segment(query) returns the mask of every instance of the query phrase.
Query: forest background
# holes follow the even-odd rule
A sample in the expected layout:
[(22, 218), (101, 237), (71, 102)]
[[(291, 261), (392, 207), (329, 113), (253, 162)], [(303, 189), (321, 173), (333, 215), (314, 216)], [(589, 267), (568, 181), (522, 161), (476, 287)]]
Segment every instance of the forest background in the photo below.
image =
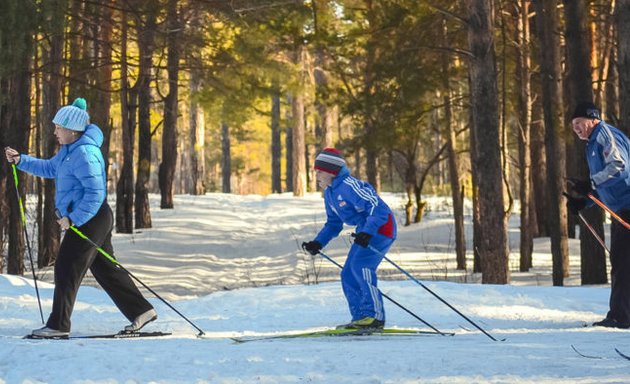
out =
[[(482, 273), (482, 283), (509, 284), (507, 220), (516, 206), (521, 222), (520, 271), (531, 269), (533, 237), (551, 237), (554, 285), (561, 285), (568, 274), (568, 238), (576, 235), (576, 218), (567, 214), (563, 196), (567, 177), (588, 178), (583, 143), (575, 139), (570, 127), (570, 114), (578, 101), (591, 101), (600, 107), (606, 120), (627, 133), (630, 128), (630, 0), (473, 0), (451, 1), (385, 0), (110, 0), (3, 0), (0, 6), (0, 144), (46, 159), (58, 150), (51, 120), (57, 109), (78, 97), (86, 98), (91, 119), (106, 134), (102, 150), (108, 164), (108, 188), (115, 202), (116, 233), (152, 227), (148, 193), (159, 193), (161, 209), (174, 209), (173, 193), (202, 194), (215, 191), (243, 194), (293, 193), (296, 197), (317, 189), (311, 163), (320, 148), (334, 146), (342, 150), (355, 176), (370, 181), (378, 190), (404, 192), (407, 196), (405, 226), (421, 221), (424, 207), (423, 194), (444, 194), (452, 197), (457, 269), (466, 269), (463, 198), (473, 199), (473, 271)], [(3, 162), (0, 168), (0, 252), (0, 273), (25, 274), (25, 255), (35, 255), (38, 268), (53, 264), (61, 238), (54, 214), (54, 182), (26, 176)], [(605, 252), (587, 230), (580, 230), (582, 285), (607, 283)], [(583, 215), (602, 237), (604, 233), (604, 215), (597, 207)], [(25, 220), (20, 213), (18, 197), (35, 201)]]

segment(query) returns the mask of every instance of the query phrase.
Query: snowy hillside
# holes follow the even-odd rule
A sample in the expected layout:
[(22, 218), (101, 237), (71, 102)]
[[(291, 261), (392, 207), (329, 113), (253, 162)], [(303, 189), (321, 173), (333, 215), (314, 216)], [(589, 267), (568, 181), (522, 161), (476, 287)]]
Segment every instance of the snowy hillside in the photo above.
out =
[[(456, 332), (455, 337), (431, 336), (362, 337), (278, 340), (234, 344), (228, 336), (265, 335), (291, 331), (323, 329), (349, 320), (335, 266), (320, 258), (313, 261), (297, 249), (300, 242), (311, 239), (324, 220), (322, 201), (316, 193), (299, 200), (287, 195), (265, 197), (212, 194), (200, 197), (176, 196), (176, 210), (159, 210), (153, 199), (153, 228), (133, 235), (115, 235), (116, 256), (128, 269), (163, 296), (208, 335), (206, 339), (195, 338), (196, 330), (156, 298), (151, 298), (160, 318), (145, 329), (172, 332), (173, 336), (151, 339), (119, 340), (25, 340), (20, 337), (41, 325), (32, 280), (0, 274), (0, 383), (488, 383), (630, 383), (630, 362), (616, 354), (614, 346), (630, 354), (628, 331), (582, 327), (602, 317), (607, 309), (609, 287), (551, 287), (549, 244), (544, 238), (536, 242), (536, 268), (528, 274), (514, 273), (514, 285), (496, 286), (460, 283), (476, 281), (479, 276), (455, 271), (451, 220), (444, 199), (433, 199), (428, 217), (419, 225), (400, 229), (400, 238), (389, 257), (418, 276), (426, 285), (503, 342), (493, 342), (419, 286), (403, 278), (390, 266), (383, 264), (381, 290), (442, 331)], [(116, 332), (127, 323), (102, 290), (85, 285), (80, 291), (73, 318), (73, 336)], [(422, 323), (386, 301), (388, 327), (427, 329)], [(348, 245), (349, 231), (324, 250), (342, 264)], [(52, 305), (52, 285), (40, 282), (45, 316)], [(570, 242), (574, 275), (579, 271), (576, 241)], [(386, 195), (389, 205), (401, 207), (400, 196)], [(518, 231), (511, 229), (511, 249), (518, 249)], [(581, 358), (570, 345), (601, 359)], [(53, 272), (47, 271), (42, 278), (49, 281)], [(568, 283), (579, 283), (579, 274)]]

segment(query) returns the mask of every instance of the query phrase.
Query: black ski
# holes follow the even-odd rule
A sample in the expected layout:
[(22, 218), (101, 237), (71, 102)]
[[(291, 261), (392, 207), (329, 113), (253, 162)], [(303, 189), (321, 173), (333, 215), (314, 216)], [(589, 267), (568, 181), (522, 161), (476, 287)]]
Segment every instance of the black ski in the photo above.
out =
[(31, 334), (24, 337), (25, 339), (42, 340), (63, 340), (86, 339), (131, 339), (136, 338), (155, 337), (168, 336), (172, 333), (156, 331), (158, 332), (133, 332), (129, 333), (122, 331), (121, 332), (113, 334), (86, 335), (82, 335), (62, 337), (38, 337)]

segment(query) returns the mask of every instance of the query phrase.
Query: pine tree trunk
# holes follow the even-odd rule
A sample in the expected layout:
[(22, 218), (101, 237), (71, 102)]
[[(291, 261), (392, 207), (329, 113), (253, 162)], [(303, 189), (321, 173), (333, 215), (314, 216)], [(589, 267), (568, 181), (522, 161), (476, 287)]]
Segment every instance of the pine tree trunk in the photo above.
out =
[(166, 22), (168, 31), (167, 38), (168, 49), (167, 68), (168, 74), (169, 92), (164, 101), (164, 122), (162, 140), (162, 161), (159, 167), (158, 175), (161, 198), (160, 208), (164, 209), (171, 209), (174, 207), (173, 198), (173, 184), (177, 161), (178, 154), (177, 147), (177, 142), (178, 132), (177, 128), (178, 106), (178, 85), (179, 71), (181, 28), (179, 21), (178, 8), (178, 0), (169, 0), (167, 8), (167, 20)]
[[(202, 195), (206, 193), (205, 182), (205, 129), (204, 112), (194, 96), (190, 100), (190, 127), (189, 154), (191, 165), (191, 186), (189, 193), (195, 195)], [(192, 70), (191, 73), (190, 85), (191, 93), (194, 95), (200, 90), (201, 75), (198, 70)]]
[[(567, 82), (567, 103), (570, 111), (578, 103), (584, 101), (593, 101), (591, 54), (590, 44), (591, 40), (590, 30), (587, 25), (588, 6), (585, 0), (564, 0), (564, 10), (566, 23), (567, 71), (565, 75)], [(580, 240), (581, 274), (582, 284), (603, 284), (607, 282), (606, 265), (606, 255), (604, 250), (586, 226), (580, 220)], [(573, 135), (573, 155), (574, 164), (568, 167), (570, 174), (585, 180), (589, 180), (589, 173), (585, 157), (584, 143)], [(604, 237), (603, 216), (599, 208), (594, 207), (583, 212), (585, 217), (603, 240)], [(565, 125), (569, 126), (571, 123), (568, 117)], [(574, 215), (574, 220), (578, 219)]]
[(562, 287), (564, 277), (568, 277), (568, 247), (567, 224), (567, 211), (561, 193), (564, 189), (566, 175), (565, 150), (565, 143), (564, 138), (569, 134), (563, 129), (564, 125), (562, 99), (562, 74), (560, 64), (560, 50), (557, 10), (557, 0), (539, 0), (534, 2), (537, 15), (537, 32), (540, 42), (542, 78), (547, 80), (542, 82), (542, 95), (545, 129), (545, 145), (546, 151), (548, 188), (547, 193), (553, 266), (553, 285)]
[(623, 130), (626, 134), (630, 134), (630, 0), (617, 0), (615, 12), (615, 18), (618, 38), (617, 63), (617, 70), (619, 77), (619, 93), (620, 117), (619, 128)]
[[(29, 17), (34, 17), (32, 4), (24, 2), (18, 2), (16, 15), (14, 20), (15, 24), (10, 26), (11, 31), (4, 35), (0, 34), (0, 51), (9, 52), (5, 58), (12, 65), (7, 72), (6, 87), (2, 87), (2, 95), (10, 95), (3, 110), (1, 131), (5, 133), (5, 143), (22, 153), (29, 153), (29, 140), (31, 124), (30, 98), (31, 84), (31, 70), (33, 50), (32, 26), (29, 21)], [(11, 191), (14, 208), (10, 210), (8, 231), (9, 237), (7, 260), (7, 273), (14, 275), (24, 275), (24, 264), (25, 242), (24, 231), (13, 177), (7, 177), (7, 192)], [(24, 172), (19, 172), (19, 193), (25, 204), (26, 178)], [(29, 240), (33, 241), (32, 232)]]
[(519, 88), (518, 100), (519, 120), (519, 130), (518, 135), (520, 172), (519, 176), (520, 186), (519, 196), (520, 202), (520, 251), (519, 270), (524, 273), (532, 267), (533, 240), (532, 219), (530, 215), (532, 211), (531, 206), (532, 193), (531, 172), (532, 168), (530, 147), (531, 139), (532, 100), (531, 95), (531, 72), (529, 17), (529, 0), (517, 0), (516, 8), (517, 29), (516, 34), (517, 76)]
[(482, 284), (509, 284), (509, 277), (507, 242), (507, 224), (504, 210), (498, 104), (493, 32), (492, 5), (490, 0), (467, 0), (469, 13), (468, 34), (469, 45), (473, 56), (469, 63), (469, 71), (471, 82), (471, 98), (473, 122), (472, 128), (475, 132), (475, 156), (472, 166), (476, 169), (479, 193), (478, 198), (482, 236), (477, 239), (481, 241), (476, 245), (479, 249), (483, 271)]
[(127, 46), (128, 32), (127, 15), (124, 9), (121, 16), (121, 89), (120, 93), (122, 118), (122, 164), (119, 179), (116, 188), (116, 231), (119, 233), (133, 233), (134, 180), (133, 167), (135, 131), (136, 125), (137, 95), (135, 89), (131, 89), (128, 80)]
[(152, 1), (145, 4), (146, 10), (136, 15), (138, 33), (139, 63), (138, 78), (136, 86), (138, 91), (138, 152), (137, 175), (135, 190), (135, 228), (152, 228), (148, 192), (148, 188), (151, 172), (151, 121), (150, 117), (151, 103), (151, 91), (150, 86), (152, 78), (152, 56), (155, 44), (154, 38), (156, 30), (157, 4)]
[(304, 97), (300, 92), (293, 97), (292, 111), (293, 121), (292, 150), (293, 150), (292, 161), (293, 170), (292, 172), (293, 178), (293, 195), (299, 197), (304, 196), (306, 192), (306, 157), (304, 114)]
[(92, 92), (93, 96), (90, 112), (91, 121), (100, 127), (104, 135), (104, 140), (101, 149), (105, 163), (105, 171), (108, 176), (109, 172), (109, 160), (111, 136), (112, 132), (111, 113), (112, 83), (112, 48), (113, 24), (109, 22), (113, 16), (113, 9), (110, 7), (98, 5), (98, 30), (95, 36), (94, 43), (95, 51), (94, 60), (97, 65), (95, 86)]
[(88, 112), (91, 105), (91, 101), (87, 93), (89, 88), (88, 72), (86, 66), (88, 59), (84, 55), (83, 46), (83, 42), (88, 40), (87, 26), (84, 8), (88, 2), (81, 0), (69, 0), (71, 5), (70, 8), (71, 15), (70, 20), (70, 33), (65, 34), (68, 41), (68, 50), (66, 59), (68, 64), (68, 100), (63, 102), (63, 104), (68, 104), (78, 97), (86, 98), (88, 102)]
[[(56, 7), (50, 6), (46, 11), (47, 24), (50, 28), (50, 43), (43, 51), (43, 67), (49, 69), (43, 74), (42, 93), (43, 100), (42, 111), (42, 122), (43, 132), (42, 145), (42, 158), (51, 158), (57, 152), (58, 144), (53, 129), (49, 129), (53, 117), (62, 104), (61, 97), (63, 86), (63, 75), (62, 71), (64, 36), (63, 32), (65, 25), (65, 2)], [(43, 216), (42, 225), (43, 229), (39, 231), (38, 256), (38, 267), (42, 267), (54, 264), (60, 243), (60, 229), (56, 221), (55, 204), (56, 185), (53, 179), (43, 179), (44, 189)]]
[(281, 166), (282, 148), (280, 126), (280, 94), (278, 90), (274, 90), (272, 96), (271, 123), (272, 139), (271, 148), (272, 162), (271, 166), (272, 182), (272, 193), (282, 193)]
[(285, 130), (285, 142), (286, 150), (285, 154), (286, 158), (286, 191), (293, 192), (293, 155), (294, 157), (293, 150), (293, 95), (287, 95), (287, 105), (290, 106), (287, 110), (286, 113), (287, 128)]
[(318, 140), (319, 149), (329, 147), (333, 147), (332, 109), (329, 105), (330, 101), (328, 96), (329, 90), (329, 75), (326, 69), (328, 65), (326, 55), (321, 47), (316, 50), (315, 57), (315, 63), (314, 76), (316, 92), (315, 108), (317, 112), (316, 125), (316, 136)]
[[(447, 138), (447, 145), (449, 177), (453, 207), (453, 211), (455, 230), (456, 254), (457, 270), (466, 270), (466, 251), (463, 204), (463, 197), (461, 194), (461, 186), (456, 147), (457, 147), (457, 138), (453, 123), (450, 80), (449, 71), (450, 68), (449, 57), (446, 53), (441, 56), (442, 62), (442, 84), (445, 94), (443, 98), (445, 111), (444, 116), (444, 120)], [(444, 46), (448, 46), (448, 30), (445, 18), (442, 22), (442, 42)]]
[(222, 155), (221, 159), (222, 187), (222, 193), (232, 193), (231, 184), (231, 177), (232, 173), (231, 160), (231, 151), (230, 132), (228, 123), (223, 122), (221, 125), (221, 139)]
[(532, 202), (532, 211), (536, 212), (532, 217), (536, 224), (537, 230), (533, 235), (536, 237), (548, 237), (550, 232), (548, 221), (548, 202), (546, 198), (547, 194), (547, 180), (546, 176), (547, 172), (546, 149), (545, 148), (543, 115), (541, 103), (539, 99), (532, 104), (532, 125), (530, 131), (531, 135), (530, 139), (531, 143), (530, 147), (532, 163), (532, 169), (537, 171), (532, 173), (532, 191), (533, 195)]

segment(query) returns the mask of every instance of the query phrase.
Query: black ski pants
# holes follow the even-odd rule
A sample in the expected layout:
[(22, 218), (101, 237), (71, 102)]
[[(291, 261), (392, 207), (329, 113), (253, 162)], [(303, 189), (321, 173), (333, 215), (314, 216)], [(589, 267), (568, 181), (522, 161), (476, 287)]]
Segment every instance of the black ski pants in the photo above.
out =
[[(66, 233), (61, 243), (54, 270), (54, 277), (55, 285), (52, 311), (46, 324), (50, 328), (69, 333), (71, 326), (71, 316), (80, 284), (89, 268), (96, 280), (110, 297), (121, 312), (129, 321), (133, 321), (137, 316), (153, 308), (151, 304), (144, 298), (127, 273), (98, 252), (92, 244), (78, 236), (73, 230), (69, 229)], [(101, 248), (114, 258), (112, 242), (113, 215), (109, 205), (105, 202), (96, 215), (88, 222), (77, 228), (86, 236), (97, 244), (102, 244)]]
[[(613, 218), (611, 225), (611, 247), (610, 251), (611, 273), (611, 283), (610, 308), (607, 317), (616, 320), (621, 323), (630, 324), (630, 230), (626, 228)], [(630, 224), (630, 209), (625, 209), (616, 213), (625, 221)]]

